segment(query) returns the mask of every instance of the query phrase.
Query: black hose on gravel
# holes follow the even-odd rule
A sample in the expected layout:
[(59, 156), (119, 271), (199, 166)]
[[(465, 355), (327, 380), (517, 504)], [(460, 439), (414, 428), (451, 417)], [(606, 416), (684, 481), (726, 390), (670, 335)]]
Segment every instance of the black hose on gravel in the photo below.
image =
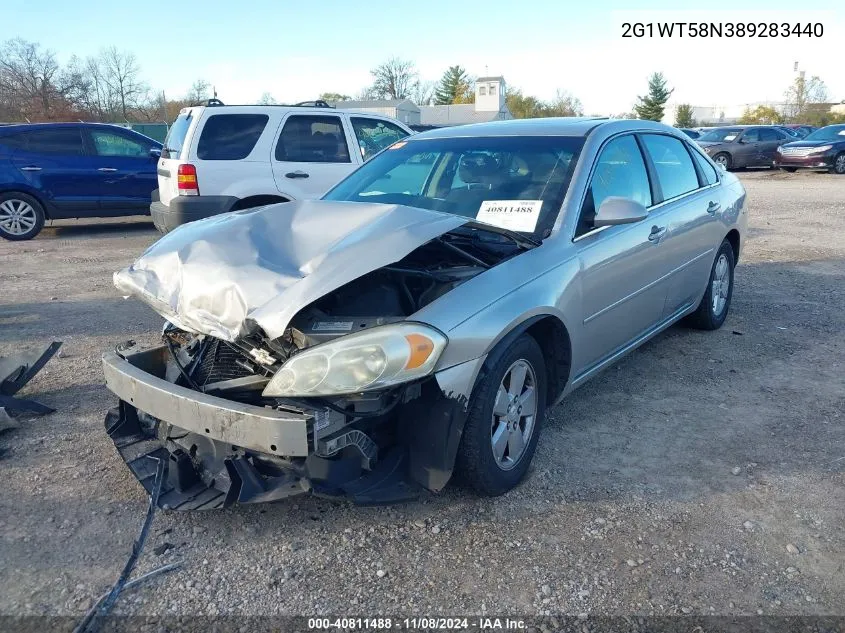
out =
[(128, 583), (128, 579), (135, 566), (144, 546), (158, 505), (158, 501), (163, 483), (166, 463), (163, 459), (157, 459), (157, 467), (152, 490), (150, 494), (148, 509), (139, 534), (133, 545), (132, 551), (118, 579), (109, 592), (98, 599), (72, 633), (95, 633), (97, 626), (96, 618), (106, 616), (112, 609), (120, 594), (125, 588), (137, 585), (155, 575), (169, 571), (178, 567), (179, 563), (162, 566)]

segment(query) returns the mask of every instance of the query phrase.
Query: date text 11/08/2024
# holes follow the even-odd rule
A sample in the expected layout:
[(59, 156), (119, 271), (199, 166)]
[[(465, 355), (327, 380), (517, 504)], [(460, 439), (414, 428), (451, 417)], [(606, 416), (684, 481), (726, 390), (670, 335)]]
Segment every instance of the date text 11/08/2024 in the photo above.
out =
[(622, 38), (781, 38), (821, 38), (824, 34), (824, 25), (820, 23), (758, 22), (626, 22), (622, 24)]
[(477, 630), (484, 631), (507, 630), (523, 630), (527, 628), (526, 622), (518, 618), (500, 618), (492, 617), (470, 618), (458, 617), (454, 618), (434, 617), (393, 618), (381, 617), (369, 618), (353, 617), (339, 618), (308, 618), (308, 630), (330, 630), (335, 629), (344, 630), (379, 631), (402, 630), (423, 630), (427, 631), (436, 630)]

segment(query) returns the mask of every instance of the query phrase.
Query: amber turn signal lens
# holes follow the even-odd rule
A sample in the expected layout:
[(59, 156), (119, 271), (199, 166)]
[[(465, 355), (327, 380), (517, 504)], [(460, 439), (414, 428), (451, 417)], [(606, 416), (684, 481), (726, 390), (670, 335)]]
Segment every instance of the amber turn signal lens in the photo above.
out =
[(414, 369), (423, 365), (434, 350), (434, 343), (428, 338), (420, 334), (407, 334), (405, 337), (410, 347), (410, 354), (404, 369)]

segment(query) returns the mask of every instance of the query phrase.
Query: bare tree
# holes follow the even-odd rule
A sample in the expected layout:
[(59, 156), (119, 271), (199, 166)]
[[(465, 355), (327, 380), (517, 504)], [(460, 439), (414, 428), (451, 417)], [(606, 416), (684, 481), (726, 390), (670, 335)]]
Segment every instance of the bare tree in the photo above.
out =
[(76, 109), (73, 100), (81, 88), (81, 78), (78, 74), (64, 72), (57, 61), (53, 52), (48, 50), (42, 50), (39, 44), (18, 38), (5, 42), (0, 48), (0, 111), (7, 120), (47, 120), (72, 116)]
[(817, 76), (813, 76), (807, 79), (802, 72), (794, 81), (785, 93), (786, 105), (785, 103), (784, 113), (788, 120), (793, 120), (798, 119), (806, 114), (808, 104), (825, 102), (828, 97), (827, 87), (824, 82)]
[(276, 100), (270, 92), (263, 92), (258, 101), (258, 105), (274, 105), (278, 102)]
[(433, 81), (419, 81), (411, 93), (410, 99), (417, 105), (431, 105), (434, 101), (437, 83)]
[(192, 104), (197, 104), (210, 98), (210, 94), (209, 90), (211, 86), (209, 82), (203, 79), (197, 79), (192, 84), (185, 98), (185, 100)]
[(555, 99), (545, 105), (545, 115), (553, 117), (570, 117), (583, 115), (583, 107), (579, 99), (566, 91), (557, 90)]
[(419, 85), (419, 75), (413, 62), (395, 58), (391, 58), (370, 71), (374, 81), (370, 91), (375, 99), (410, 99)]
[(140, 79), (140, 68), (134, 53), (119, 50), (114, 45), (102, 51), (99, 58), (99, 72), (109, 94), (110, 107), (117, 106), (117, 112), (111, 111), (112, 116), (119, 114), (124, 120), (128, 120), (130, 111), (138, 107), (143, 101), (149, 90), (148, 86)]

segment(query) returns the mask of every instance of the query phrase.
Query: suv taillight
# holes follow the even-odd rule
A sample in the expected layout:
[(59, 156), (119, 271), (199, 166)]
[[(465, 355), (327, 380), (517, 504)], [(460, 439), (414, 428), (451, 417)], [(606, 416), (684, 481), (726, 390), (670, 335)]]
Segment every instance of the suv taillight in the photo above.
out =
[(194, 195), (199, 195), (196, 170), (195, 166), (190, 164), (181, 164), (178, 166), (177, 179), (178, 194), (187, 196)]

